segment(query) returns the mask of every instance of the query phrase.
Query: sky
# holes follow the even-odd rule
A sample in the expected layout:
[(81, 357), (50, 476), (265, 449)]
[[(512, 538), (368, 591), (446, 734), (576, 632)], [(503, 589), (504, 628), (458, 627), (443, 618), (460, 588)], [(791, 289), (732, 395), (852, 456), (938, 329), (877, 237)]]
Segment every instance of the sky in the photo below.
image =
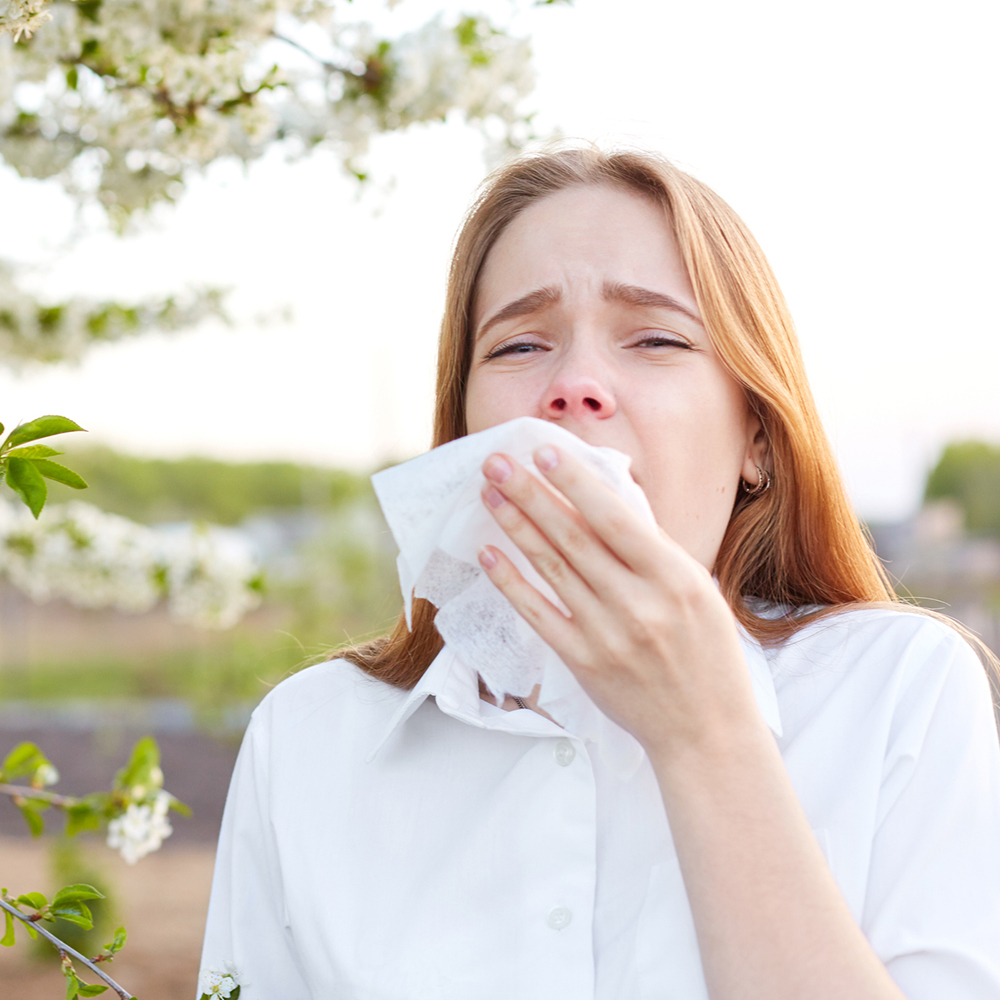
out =
[[(715, 188), (744, 218), (771, 260), (796, 319), (812, 387), (858, 512), (869, 520), (896, 520), (916, 510), (926, 474), (946, 441), (970, 436), (1000, 441), (1000, 332), (994, 298), (1000, 266), (997, 115), (1000, 74), (995, 49), (1000, 10), (991, 0), (958, 0), (949, 4), (868, 0), (821, 5), (792, 0), (698, 0), (581, 0), (514, 14), (511, 29), (532, 38), (538, 85), (529, 100), (542, 130), (653, 147)], [(132, 298), (198, 283), (230, 287), (234, 327), (208, 323), (192, 332), (147, 337), (94, 349), (80, 365), (0, 372), (0, 419), (9, 424), (50, 411), (72, 415), (96, 439), (134, 453), (172, 456), (199, 454), (233, 459), (286, 458), (361, 469), (419, 453), (429, 445), (435, 347), (451, 241), (485, 168), (480, 136), (457, 120), (376, 139), (371, 159), (376, 188), (361, 197), (325, 152), (291, 165), (277, 149), (248, 168), (222, 162), (192, 181), (179, 204), (125, 239), (95, 230), (33, 278), (46, 293)], [(21, 180), (0, 166), (0, 258), (43, 261), (64, 244), (73, 216), (67, 199), (52, 183)], [(483, 9), (504, 20), (512, 15), (505, 0), (474, 4), (405, 0), (389, 15), (371, 0), (356, 0), (359, 14), (374, 12), (387, 33), (417, 26), (439, 10)]]

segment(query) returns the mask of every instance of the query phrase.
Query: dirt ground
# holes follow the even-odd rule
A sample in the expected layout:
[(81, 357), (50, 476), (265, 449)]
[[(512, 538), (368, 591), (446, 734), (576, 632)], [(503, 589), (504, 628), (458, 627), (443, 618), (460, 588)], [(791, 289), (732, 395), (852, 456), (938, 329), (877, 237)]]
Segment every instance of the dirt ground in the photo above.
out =
[[(195, 997), (201, 944), (211, 882), (214, 848), (208, 845), (180, 844), (167, 846), (130, 867), (101, 845), (92, 847), (94, 861), (112, 878), (121, 919), (128, 931), (128, 944), (107, 970), (109, 975), (141, 1000), (191, 1000)], [(65, 994), (65, 984), (54, 949), (51, 956), (37, 957), (21, 934), (15, 948), (0, 949), (0, 997), (21, 1000), (60, 1000)], [(4, 836), (0, 840), (0, 880), (12, 891), (51, 891), (46, 841)], [(92, 977), (84, 976), (85, 981), (97, 981)]]

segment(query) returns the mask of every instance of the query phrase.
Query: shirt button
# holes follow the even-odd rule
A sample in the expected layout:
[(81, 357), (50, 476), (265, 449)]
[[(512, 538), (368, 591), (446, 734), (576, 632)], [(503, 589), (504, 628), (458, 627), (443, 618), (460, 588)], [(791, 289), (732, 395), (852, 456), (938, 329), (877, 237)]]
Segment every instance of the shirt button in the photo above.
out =
[(556, 742), (554, 749), (554, 756), (557, 764), (564, 767), (570, 765), (575, 758), (576, 752), (572, 742), (565, 739), (561, 739)]
[(556, 930), (561, 930), (568, 926), (572, 917), (571, 911), (567, 908), (562, 906), (557, 906), (550, 911), (547, 917), (547, 922), (550, 927)]

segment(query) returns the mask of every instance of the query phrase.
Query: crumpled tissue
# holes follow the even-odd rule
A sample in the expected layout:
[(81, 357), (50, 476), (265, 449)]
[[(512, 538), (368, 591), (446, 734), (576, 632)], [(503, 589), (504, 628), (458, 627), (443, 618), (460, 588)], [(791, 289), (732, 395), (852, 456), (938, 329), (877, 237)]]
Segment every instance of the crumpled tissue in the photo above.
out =
[(499, 704), (507, 694), (525, 697), (540, 683), (539, 706), (575, 735), (595, 742), (622, 763), (637, 763), (643, 753), (637, 741), (600, 712), (580, 686), (574, 675), (496, 588), (479, 566), (478, 553), (484, 544), (494, 545), (509, 557), (528, 582), (565, 611), (557, 596), (487, 511), (480, 494), (486, 483), (481, 468), (488, 455), (505, 452), (544, 481), (533, 460), (534, 450), (548, 443), (577, 458), (618, 494), (642, 519), (656, 523), (647, 498), (630, 474), (630, 457), (612, 448), (592, 446), (555, 423), (524, 416), (452, 441), (412, 460), (375, 474), (371, 481), (400, 552), (397, 563), (407, 622), (411, 622), (412, 597), (425, 598), (437, 607), (436, 626), (449, 648), (468, 666), (478, 673)]

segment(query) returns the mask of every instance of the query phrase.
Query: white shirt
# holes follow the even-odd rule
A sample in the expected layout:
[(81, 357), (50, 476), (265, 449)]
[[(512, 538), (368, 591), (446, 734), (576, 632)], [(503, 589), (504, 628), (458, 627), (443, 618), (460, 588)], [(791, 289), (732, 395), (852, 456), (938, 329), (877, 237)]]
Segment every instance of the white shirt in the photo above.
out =
[[(203, 973), (230, 971), (241, 985), (240, 1000), (701, 1000), (707, 996), (692, 919), (656, 779), (645, 755), (635, 765), (607, 759), (569, 732), (531, 710), (503, 711), (479, 699), (477, 673), (445, 648), (411, 692), (386, 686), (342, 659), (312, 667), (281, 683), (255, 711), (237, 762), (223, 820), (203, 956)], [(810, 626), (773, 651), (743, 639), (759, 707), (775, 735), (794, 787), (852, 914), (908, 1000), (997, 1000), (1000, 996), (1000, 754), (987, 679), (972, 649), (951, 629), (929, 618), (905, 612), (872, 609), (846, 613)]]

